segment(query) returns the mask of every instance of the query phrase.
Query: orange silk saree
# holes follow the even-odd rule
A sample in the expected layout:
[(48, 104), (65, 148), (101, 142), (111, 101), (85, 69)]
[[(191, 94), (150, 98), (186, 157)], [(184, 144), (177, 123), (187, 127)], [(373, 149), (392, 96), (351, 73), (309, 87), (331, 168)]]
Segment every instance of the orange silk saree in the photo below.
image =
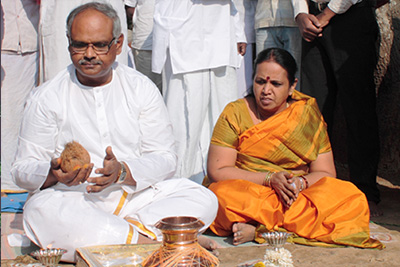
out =
[[(273, 189), (244, 180), (228, 180), (210, 184), (209, 188), (216, 194), (219, 200), (219, 207), (218, 214), (214, 222), (210, 227), (215, 234), (222, 236), (230, 235), (233, 223), (238, 222), (257, 224), (256, 241), (263, 241), (257, 236), (261, 231), (281, 230), (294, 233), (289, 241), (308, 245), (325, 246), (350, 246), (366, 248), (384, 248), (379, 241), (369, 238), (369, 209), (365, 195), (355, 186), (349, 182), (330, 177), (324, 177), (307, 189), (302, 191), (297, 199), (289, 209), (285, 209)], [(283, 111), (254, 126), (243, 98), (231, 103), (223, 111), (215, 127), (211, 144), (235, 148), (238, 152), (236, 167), (250, 171), (259, 172), (271, 171), (276, 172), (285, 170), (291, 173), (291, 170), (310, 163), (320, 154), (331, 150), (325, 124), (314, 99), (299, 92), (295, 91), (292, 97), (296, 101)]]

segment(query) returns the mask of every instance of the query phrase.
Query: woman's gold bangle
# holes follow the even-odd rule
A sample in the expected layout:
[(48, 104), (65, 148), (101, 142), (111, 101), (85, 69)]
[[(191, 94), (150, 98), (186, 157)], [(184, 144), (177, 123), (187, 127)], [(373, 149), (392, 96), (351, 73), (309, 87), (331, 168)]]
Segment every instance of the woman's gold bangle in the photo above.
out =
[(274, 173), (275, 172), (272, 172), (268, 171), (264, 179), (262, 184), (263, 186), (267, 186), (271, 187), (271, 178)]

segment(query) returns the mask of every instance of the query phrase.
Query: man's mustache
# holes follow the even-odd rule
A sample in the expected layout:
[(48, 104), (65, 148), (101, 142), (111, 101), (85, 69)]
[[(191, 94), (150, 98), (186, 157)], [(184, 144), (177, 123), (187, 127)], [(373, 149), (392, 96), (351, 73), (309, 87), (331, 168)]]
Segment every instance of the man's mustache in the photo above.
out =
[(92, 65), (101, 65), (104, 63), (100, 60), (95, 59), (91, 60), (82, 59), (78, 61), (78, 64), (83, 65), (87, 64)]

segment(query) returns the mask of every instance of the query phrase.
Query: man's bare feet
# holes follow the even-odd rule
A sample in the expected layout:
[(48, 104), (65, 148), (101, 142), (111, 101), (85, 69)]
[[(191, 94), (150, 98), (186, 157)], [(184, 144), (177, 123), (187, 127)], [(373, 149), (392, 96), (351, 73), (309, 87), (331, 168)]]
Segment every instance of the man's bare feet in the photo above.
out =
[(222, 246), (218, 244), (215, 240), (213, 240), (210, 238), (203, 235), (199, 235), (201, 236), (198, 236), (198, 242), (201, 246), (210, 251), (216, 256), (220, 255), (219, 254), (219, 252), (215, 249), (222, 248)]
[(376, 203), (372, 201), (368, 201), (370, 212), (370, 218), (382, 216), (383, 215), (383, 211), (380, 209)]
[(238, 245), (247, 242), (253, 241), (255, 236), (255, 231), (256, 227), (250, 224), (244, 223), (234, 223), (232, 227), (233, 237), (233, 245)]

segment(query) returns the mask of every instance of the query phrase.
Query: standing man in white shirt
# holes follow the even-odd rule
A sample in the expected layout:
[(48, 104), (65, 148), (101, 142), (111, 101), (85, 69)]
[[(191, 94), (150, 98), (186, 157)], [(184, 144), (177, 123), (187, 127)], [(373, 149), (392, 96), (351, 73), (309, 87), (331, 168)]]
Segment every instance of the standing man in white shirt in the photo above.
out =
[[(314, 1), (308, 0), (309, 11), (298, 14), (296, 20), (303, 37), (301, 84), (302, 91), (316, 98), (320, 109), (328, 126), (328, 132), (332, 136), (333, 118), (336, 104), (341, 104), (347, 127), (347, 158), (350, 174), (350, 179), (367, 197), (370, 209), (371, 217), (378, 216), (382, 214), (377, 205), (380, 200), (380, 195), (376, 181), (380, 150), (377, 115), (376, 110), (376, 95), (374, 79), (374, 72), (377, 61), (376, 49), (375, 45), (378, 35), (378, 29), (372, 0), (346, 0)], [(332, 150), (335, 154), (335, 146)]]
[(37, 84), (38, 79), (38, 38), (39, 4), (34, 0), (17, 0), (13, 1), (1, 1), (2, 10), (1, 33), (2, 37), (1, 50), (1, 191), (8, 193), (25, 191), (13, 183), (10, 171), (17, 149), (17, 139), (23, 114), (24, 105), (30, 93)]
[[(13, 165), (12, 174), (17, 184), (32, 194), (24, 206), (24, 229), (27, 235), (34, 243), (43, 248), (50, 246), (64, 248), (69, 252), (62, 257), (68, 261), (75, 261), (75, 248), (95, 245), (147, 243), (153, 240), (162, 241), (162, 234), (154, 225), (162, 218), (172, 216), (190, 216), (198, 218), (205, 224), (203, 230), (207, 228), (215, 218), (218, 205), (215, 195), (206, 188), (187, 179), (171, 179), (176, 169), (176, 156), (173, 150), (174, 140), (168, 114), (158, 89), (148, 78), (131, 68), (114, 61), (121, 52), (124, 37), (117, 13), (109, 4), (90, 3), (73, 9), (68, 18), (67, 29), (70, 56), (73, 63), (53, 79), (38, 87), (27, 103), (20, 133), (17, 157)], [(78, 142), (90, 153), (91, 163), (71, 172), (62, 172), (60, 155), (66, 143), (74, 140)]]
[(163, 95), (173, 126), (174, 135), (177, 145), (178, 163), (176, 176), (189, 177), (200, 184), (206, 173), (207, 154), (213, 128), (218, 117), (226, 104), (238, 98), (237, 79), (236, 70), (241, 60), (239, 54), (244, 54), (246, 46), (243, 27), (240, 23), (237, 11), (234, 4), (231, 0), (158, 0), (155, 6), (153, 37), (153, 71), (157, 73), (163, 72)]
[(124, 0), (125, 4), (127, 7), (127, 15), (132, 17), (133, 29), (133, 36), (131, 45), (136, 69), (151, 79), (161, 91), (162, 89), (162, 78), (161, 74), (152, 72), (152, 64), (153, 22), (155, 0)]

